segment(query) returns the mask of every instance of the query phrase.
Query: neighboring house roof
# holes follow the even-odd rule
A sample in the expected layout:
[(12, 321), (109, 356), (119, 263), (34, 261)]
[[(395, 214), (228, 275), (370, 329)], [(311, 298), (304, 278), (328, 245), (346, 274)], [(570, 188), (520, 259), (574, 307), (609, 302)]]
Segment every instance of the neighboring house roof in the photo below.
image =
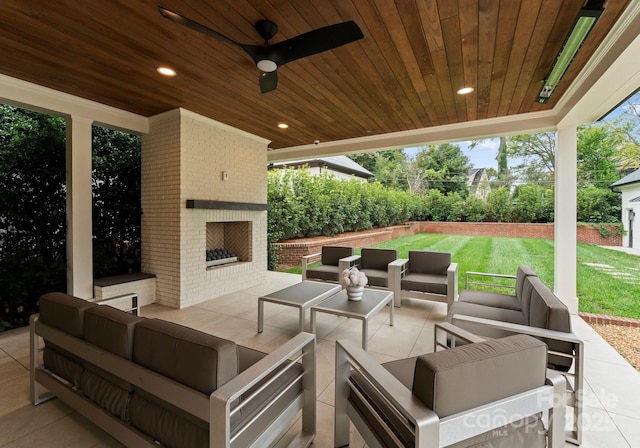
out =
[(630, 202), (640, 202), (640, 196), (637, 197), (632, 199), (631, 198)]
[(476, 194), (478, 186), (482, 180), (483, 176), (485, 176), (486, 168), (473, 168), (468, 171), (468, 181), (469, 189), (471, 194)]
[(335, 171), (339, 171), (345, 173), (368, 179), (375, 176), (371, 172), (346, 156), (342, 155), (338, 156), (322, 157), (311, 159), (299, 160), (284, 162), (274, 163), (272, 168), (281, 168), (286, 166), (291, 167), (297, 167), (305, 165), (309, 165), (310, 167), (319, 166), (323, 166), (331, 169)]
[(624, 177), (611, 185), (611, 187), (617, 187), (630, 184), (639, 183), (640, 183), (640, 169), (637, 170)]

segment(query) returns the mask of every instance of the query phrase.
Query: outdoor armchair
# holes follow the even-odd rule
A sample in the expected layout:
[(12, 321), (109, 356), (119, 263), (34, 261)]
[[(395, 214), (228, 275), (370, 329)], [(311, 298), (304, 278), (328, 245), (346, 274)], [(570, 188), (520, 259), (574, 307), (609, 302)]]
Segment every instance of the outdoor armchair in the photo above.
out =
[[(340, 246), (323, 246), (321, 252), (302, 257), (302, 280), (314, 280), (327, 281), (337, 283), (342, 283), (340, 264), (340, 260), (349, 257), (353, 256), (354, 249), (352, 247)], [(317, 259), (320, 256), (320, 265), (312, 267), (308, 267), (310, 262)]]
[(397, 250), (391, 249), (363, 248), (360, 256), (354, 255), (355, 260), (354, 262), (358, 269), (366, 274), (368, 281), (367, 286), (385, 289), (391, 289), (390, 280), (391, 264), (397, 260)]
[[(502, 339), (480, 342), (420, 356), (381, 364), (352, 341), (336, 341), (335, 413), (335, 448), (349, 445), (349, 422), (351, 421), (370, 447), (401, 446), (405, 447), (486, 446), (564, 447), (564, 427), (565, 411), (562, 400), (553, 399), (564, 394), (565, 383), (562, 377), (546, 369), (546, 345), (533, 338), (521, 335)], [(546, 428), (541, 416), (548, 409)]]
[(399, 259), (390, 265), (390, 276), (395, 298), (395, 305), (400, 308), (402, 298), (415, 298), (447, 303), (447, 310), (457, 297), (458, 271), (458, 263), (451, 263), (451, 254), (444, 252), (422, 251), (409, 251), (407, 259)]

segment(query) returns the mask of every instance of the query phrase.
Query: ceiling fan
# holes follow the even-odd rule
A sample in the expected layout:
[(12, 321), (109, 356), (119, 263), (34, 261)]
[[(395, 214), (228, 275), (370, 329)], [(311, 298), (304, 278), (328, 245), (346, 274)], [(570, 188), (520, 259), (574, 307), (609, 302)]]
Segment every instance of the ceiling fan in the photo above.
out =
[(269, 44), (269, 40), (274, 37), (278, 30), (277, 25), (269, 20), (260, 20), (255, 25), (257, 32), (264, 40), (264, 45), (243, 44), (235, 41), (228, 37), (188, 18), (159, 6), (160, 15), (177, 23), (241, 49), (249, 55), (260, 70), (259, 82), (261, 94), (277, 89), (277, 68), (295, 60), (322, 52), (327, 51), (363, 38), (363, 33), (355, 22), (351, 21), (344, 22), (320, 28), (274, 44)]

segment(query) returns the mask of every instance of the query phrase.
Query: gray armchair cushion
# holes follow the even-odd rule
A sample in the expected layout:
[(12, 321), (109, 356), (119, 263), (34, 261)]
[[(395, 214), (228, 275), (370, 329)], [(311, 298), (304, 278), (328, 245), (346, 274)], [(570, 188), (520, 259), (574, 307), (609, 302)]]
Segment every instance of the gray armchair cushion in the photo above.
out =
[(397, 250), (393, 249), (385, 249), (363, 248), (361, 251), (361, 268), (364, 269), (379, 270), (388, 271), (388, 264), (397, 259)]
[(545, 344), (527, 335), (516, 335), (505, 338), (467, 345), (418, 357), (416, 364), (412, 392), (441, 417), (444, 417), (545, 385), (547, 348)]
[[(491, 387), (487, 388), (485, 384), (481, 385), (486, 400), (493, 393), (496, 397), (507, 396), (506, 391), (501, 388), (501, 377), (493, 377), (493, 369), (506, 369), (499, 374), (508, 377), (508, 390), (526, 390), (523, 385), (509, 375), (518, 375), (520, 371), (532, 366), (532, 370), (526, 372), (525, 382), (529, 381), (535, 386), (545, 384), (545, 345), (527, 336), (511, 336), (506, 343), (495, 344), (494, 340), (488, 347), (482, 346), (477, 350), (464, 350), (460, 353), (463, 347), (431, 354), (388, 362), (381, 365), (387, 370), (409, 390), (428, 387), (424, 366), (417, 368), (418, 358), (427, 358), (435, 356), (435, 362), (441, 366), (442, 371), (435, 376), (437, 380), (431, 385), (446, 396), (449, 392), (442, 389), (451, 386), (454, 390), (455, 400), (459, 399), (466, 409), (470, 408), (472, 402), (466, 395), (473, 396), (476, 391), (472, 387), (459, 398), (455, 383), (438, 381), (447, 376), (446, 370), (457, 376), (459, 382), (467, 381), (467, 376), (472, 380), (487, 380)], [(493, 448), (532, 447), (546, 447), (545, 431), (539, 414), (455, 444), (454, 448), (471, 447)], [(351, 372), (351, 380), (356, 388), (364, 395), (377, 414), (392, 428), (395, 435), (401, 442), (403, 446), (415, 446), (414, 434), (407, 428), (407, 422), (398, 416), (385, 400), (380, 398), (371, 385), (357, 369)], [(384, 446), (395, 446), (395, 442), (383, 431), (379, 430), (380, 425), (371, 411), (358, 395), (351, 393), (350, 399)], [(514, 367), (508, 358), (517, 364), (523, 356), (530, 365)], [(454, 353), (441, 358), (440, 353), (450, 352)], [(524, 354), (517, 353), (522, 349)], [(483, 362), (484, 357), (490, 358)], [(465, 374), (460, 373), (467, 370)]]
[(360, 270), (364, 272), (368, 279), (368, 285), (380, 287), (388, 287), (389, 280), (388, 269), (388, 264), (397, 259), (397, 251), (394, 249), (385, 249), (363, 248), (361, 251)]
[(410, 272), (401, 279), (401, 290), (416, 291), (446, 295), (447, 293), (447, 275), (439, 275), (416, 273)]
[(338, 266), (340, 259), (351, 256), (353, 255), (354, 251), (353, 247), (337, 246), (322, 246), (321, 264), (326, 265)]
[(306, 275), (308, 279), (317, 279), (321, 280), (338, 282), (340, 273), (339, 272), (339, 267), (331, 265), (320, 265), (311, 268), (307, 268)]
[(408, 256), (408, 268), (410, 273), (416, 273), (447, 276), (447, 270), (451, 262), (451, 254), (446, 252), (422, 251), (409, 251)]

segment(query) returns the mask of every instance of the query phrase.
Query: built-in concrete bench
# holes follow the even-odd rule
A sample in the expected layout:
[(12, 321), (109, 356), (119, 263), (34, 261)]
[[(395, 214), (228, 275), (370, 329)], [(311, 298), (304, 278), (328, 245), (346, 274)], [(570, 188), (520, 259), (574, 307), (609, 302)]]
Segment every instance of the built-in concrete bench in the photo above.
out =
[[(132, 295), (137, 296), (137, 306), (141, 307), (150, 304), (155, 303), (156, 297), (156, 275), (147, 273), (135, 273), (102, 278), (94, 280), (94, 298), (97, 303), (109, 299), (109, 305), (126, 311), (131, 305), (132, 301), (130, 300)], [(122, 302), (116, 299), (122, 297)]]

